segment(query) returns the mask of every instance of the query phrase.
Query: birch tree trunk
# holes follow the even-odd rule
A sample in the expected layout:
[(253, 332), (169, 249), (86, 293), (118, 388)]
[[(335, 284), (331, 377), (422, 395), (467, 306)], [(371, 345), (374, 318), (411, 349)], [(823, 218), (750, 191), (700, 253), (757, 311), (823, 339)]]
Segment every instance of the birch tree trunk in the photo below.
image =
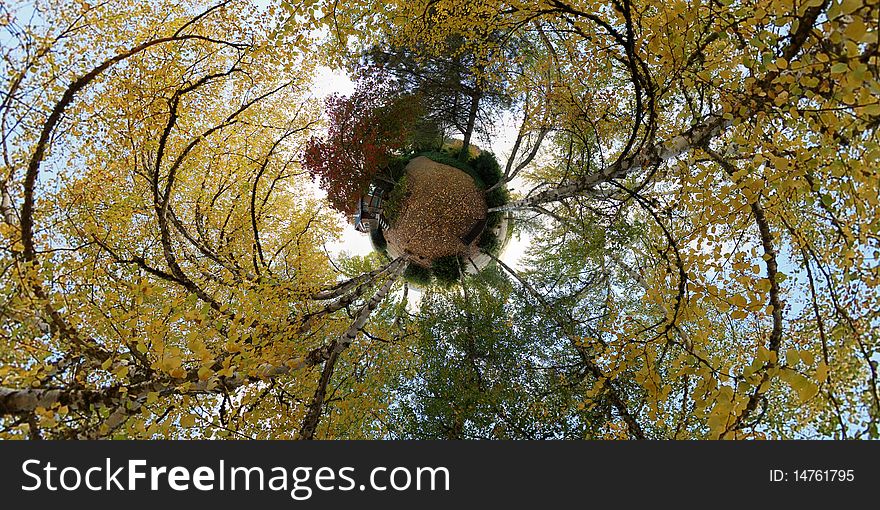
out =
[(391, 275), (382, 286), (361, 309), (357, 317), (342, 337), (328, 346), (328, 355), (317, 386), (302, 424), (299, 439), (304, 440), (312, 440), (320, 421), (324, 406), (327, 389), (339, 356), (354, 340), (363, 328), (371, 314), (386, 297), (390, 289), (407, 265), (402, 259), (398, 258), (391, 265)]
[(406, 268), (407, 264), (403, 259), (399, 258), (392, 263), (391, 275), (382, 286), (373, 296), (361, 309), (357, 317), (348, 329), (332, 349), (332, 352), (341, 352), (350, 346), (364, 326), (372, 313), (385, 298), (391, 287)]
[(575, 182), (542, 192), (532, 196), (489, 209), (489, 212), (529, 209), (539, 205), (579, 195), (611, 180), (623, 178), (643, 168), (648, 168), (679, 156), (688, 151), (704, 144), (730, 126), (732, 122), (723, 118), (721, 113), (713, 113), (707, 117), (698, 125), (662, 144), (643, 148), (633, 156), (619, 160), (601, 171), (586, 176)]

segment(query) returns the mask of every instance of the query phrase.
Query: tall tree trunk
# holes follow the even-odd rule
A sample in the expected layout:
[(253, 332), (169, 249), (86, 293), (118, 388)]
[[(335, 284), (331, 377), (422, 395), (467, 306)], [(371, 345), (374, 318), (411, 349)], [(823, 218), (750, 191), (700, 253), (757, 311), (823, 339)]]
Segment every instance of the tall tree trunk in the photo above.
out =
[(321, 418), (325, 401), (327, 388), (333, 373), (334, 368), (340, 354), (353, 342), (357, 335), (363, 328), (371, 314), (385, 298), (388, 292), (401, 273), (405, 270), (407, 263), (398, 257), (390, 266), (391, 274), (382, 286), (361, 309), (357, 317), (340, 339), (331, 343), (327, 349), (327, 356), (318, 385), (314, 393), (307, 412), (300, 429), (300, 440), (312, 440)]
[(322, 414), (329, 382), (332, 376), (339, 353), (334, 350), (331, 353), (330, 357), (325, 363), (316, 389), (314, 393), (307, 412), (300, 429), (300, 440), (313, 440), (317, 428)]
[(333, 348), (331, 352), (341, 352), (350, 346), (364, 326), (372, 313), (385, 298), (392, 285), (403, 272), (408, 264), (399, 258), (392, 264), (391, 275), (377, 292), (373, 296), (361, 309), (357, 317)]
[(548, 190), (529, 197), (489, 209), (489, 212), (529, 209), (545, 203), (557, 201), (578, 195), (608, 181), (623, 178), (638, 170), (656, 165), (703, 145), (731, 125), (731, 121), (724, 119), (719, 112), (708, 116), (699, 124), (664, 143), (644, 148), (632, 156), (617, 161), (601, 171), (586, 176), (572, 183)]
[(337, 298), (345, 294), (358, 285), (372, 280), (386, 273), (390, 268), (398, 259), (381, 267), (369, 272), (339, 283), (323, 290), (317, 292), (310, 297), (314, 300), (327, 300)]
[(470, 142), (475, 126), (481, 94), (478, 88), (477, 90), (471, 97), (471, 103), (468, 118), (467, 126), (464, 135), (462, 149), (458, 156), (459, 160), (464, 162), (469, 159), (469, 152)]

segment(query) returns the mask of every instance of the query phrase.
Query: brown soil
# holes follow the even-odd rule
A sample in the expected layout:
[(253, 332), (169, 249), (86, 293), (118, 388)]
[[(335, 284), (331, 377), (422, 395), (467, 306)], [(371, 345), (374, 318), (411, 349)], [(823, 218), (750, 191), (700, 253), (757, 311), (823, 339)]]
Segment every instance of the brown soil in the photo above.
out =
[(427, 267), (436, 258), (451, 255), (469, 255), (475, 252), (475, 242), (465, 246), (460, 238), (469, 232), (475, 223), (486, 217), (487, 208), (483, 193), (468, 174), (451, 166), (435, 162), (421, 155), (413, 160), (406, 166), (408, 195), (404, 200), (397, 218), (385, 233), (390, 252), (407, 254), (412, 262)]

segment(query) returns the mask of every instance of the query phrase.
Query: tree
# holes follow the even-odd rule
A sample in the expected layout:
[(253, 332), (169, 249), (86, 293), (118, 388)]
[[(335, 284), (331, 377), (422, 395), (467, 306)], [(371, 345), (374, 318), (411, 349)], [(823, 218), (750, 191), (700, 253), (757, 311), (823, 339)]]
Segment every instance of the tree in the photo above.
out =
[[(397, 260), (355, 286), (337, 285), (322, 243), (339, 232), (333, 216), (312, 196), (296, 159), (315, 121), (316, 110), (301, 93), (310, 77), (304, 56), (269, 34), (280, 19), (248, 2), (223, 2), (193, 11), (177, 4), (106, 3), (96, 6), (55, 1), (36, 5), (46, 22), (22, 26), (21, 11), (11, 12), (7, 29), (14, 44), (6, 55), (3, 111), (3, 253), (0, 412), (3, 436), (56, 437), (298, 436), (309, 431), (286, 424), (305, 421), (311, 409), (300, 396), (315, 394), (313, 372), (345, 351), (405, 266)], [(338, 320), (351, 307), (358, 308), (357, 320)], [(68, 62), (60, 73), (53, 63)]]
[[(368, 40), (386, 40), (419, 51), (427, 58), (441, 52), (450, 36), (477, 55), (489, 55), (497, 38), (522, 36), (541, 43), (531, 73), (513, 74), (506, 86), (514, 94), (537, 76), (547, 77), (535, 115), (524, 111), (521, 138), (540, 148), (548, 132), (554, 133), (542, 164), (522, 166), (509, 157), (506, 175), (525, 177), (532, 190), (492, 211), (513, 211), (537, 233), (556, 232), (564, 241), (555, 243), (554, 255), (594, 221), (602, 225), (638, 225), (640, 235), (623, 244), (604, 243), (604, 270), (613, 266), (614, 288), (629, 288), (640, 297), (632, 307), (615, 292), (609, 298), (623, 305), (600, 324), (613, 340), (596, 359), (614, 375), (633, 371), (641, 391), (630, 394), (637, 407), (653, 411), (633, 419), (666, 423), (659, 433), (683, 437), (809, 437), (814, 433), (844, 437), (876, 437), (880, 410), (876, 363), (878, 215), (877, 181), (878, 71), (875, 1), (756, 2), (740, 5), (690, 3), (661, 6), (635, 1), (512, 3), (448, 1), (396, 2), (389, 16), (373, 16), (366, 38), (348, 40), (370, 2), (353, 2), (343, 11), (327, 9), (340, 24), (335, 37), (356, 51)], [(523, 278), (549, 306), (556, 296)]]
[[(388, 437), (877, 438), (880, 410), (876, 360), (880, 338), (880, 191), (878, 3), (864, 0), (832, 0), (671, 3), (612, 1), (479, 2), (448, 0), (289, 2), (274, 10), (232, 0), (213, 5), (46, 0), (32, 11), (6, 7), (0, 115), (4, 172), (0, 184), (0, 433), (5, 437)], [(518, 183), (519, 197), (491, 210), (516, 214), (516, 228), (532, 240), (518, 266), (491, 252), (496, 268), (443, 290), (427, 290), (420, 309), (409, 306), (406, 257), (330, 258), (321, 244), (340, 232), (333, 215), (313, 196), (299, 161), (320, 112), (305, 96), (313, 63), (350, 64), (372, 47), (399, 48), (421, 66), (454, 47), (469, 67), (461, 72), (513, 99), (520, 126), (496, 189)], [(392, 120), (374, 135), (357, 134), (373, 155), (396, 150), (409, 123)], [(368, 171), (362, 146), (354, 144), (355, 164), (316, 173), (346, 172), (340, 192), (352, 194)], [(381, 111), (395, 94), (371, 86)], [(394, 116), (367, 112), (378, 125)], [(528, 50), (510, 56), (508, 40)], [(331, 153), (344, 162), (342, 143)]]
[[(368, 76), (376, 74), (394, 76), (398, 85), (410, 93), (419, 97), (424, 109), (424, 121), (435, 126), (444, 134), (454, 130), (462, 135), (463, 139), (459, 159), (467, 160), (472, 137), (477, 131), (487, 136), (494, 116), (511, 101), (505, 95), (504, 84), (487, 78), (476, 55), (467, 52), (456, 37), (445, 42), (443, 53), (427, 58), (417, 49), (402, 47), (387, 48), (375, 47), (365, 55), (365, 64), (356, 71), (360, 74)], [(512, 53), (516, 48), (507, 48), (505, 53)], [(499, 54), (492, 62), (502, 61)]]
[(598, 436), (606, 422), (603, 404), (587, 410), (581, 403), (583, 395), (590, 387), (583, 379), (574, 349), (537, 315), (526, 299), (515, 291), (505, 274), (497, 268), (466, 279), (462, 285), (449, 291), (433, 293), (425, 297), (415, 322), (419, 335), (414, 345), (417, 355), (409, 359), (412, 367), (400, 380), (397, 403), (390, 411), (391, 427), (400, 437), (422, 439), (579, 439)]
[(367, 192), (371, 183), (396, 154), (409, 145), (416, 130), (421, 105), (415, 96), (400, 94), (386, 76), (379, 74), (361, 80), (351, 97), (344, 97), (334, 94), (326, 99), (326, 112), (329, 119), (328, 133), (325, 138), (312, 137), (306, 146), (303, 164), (313, 177), (318, 178), (321, 186), (327, 192), (330, 203), (335, 209), (350, 214), (356, 210), (359, 197)]

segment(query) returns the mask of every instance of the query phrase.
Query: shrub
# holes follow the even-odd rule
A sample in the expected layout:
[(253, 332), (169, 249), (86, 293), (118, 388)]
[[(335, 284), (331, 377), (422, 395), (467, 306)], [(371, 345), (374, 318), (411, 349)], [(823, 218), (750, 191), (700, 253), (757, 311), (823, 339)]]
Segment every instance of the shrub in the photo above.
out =
[(388, 163), (380, 172), (381, 176), (395, 183), (399, 181), (405, 176), (405, 167), (412, 158), (412, 156), (399, 156), (391, 159)]
[(477, 157), (470, 160), (469, 163), (474, 170), (485, 184), (488, 188), (500, 181), (503, 175), (496, 158), (491, 152), (483, 151)]
[(451, 285), (455, 283), (459, 280), (461, 273), (459, 256), (451, 255), (435, 259), (431, 267), (433, 275), (438, 284), (445, 286)]
[(490, 253), (497, 256), (497, 251), (500, 247), (500, 241), (493, 231), (487, 229), (483, 233), (478, 242), (478, 246), (483, 252)]
[(403, 275), (405, 280), (416, 285), (423, 287), (427, 287), (431, 281), (431, 272), (429, 269), (410, 263), (405, 270)]
[(489, 192), (486, 196), (487, 207), (490, 208), (497, 207), (506, 204), (509, 200), (509, 193), (505, 187), (501, 186)]
[(380, 226), (380, 228), (373, 229), (370, 233), (371, 240), (375, 250), (379, 252), (384, 252), (387, 248), (387, 242), (384, 236), (384, 233)]
[(491, 253), (497, 255), (505, 239), (509, 238), (512, 234), (513, 222), (509, 221), (507, 227), (507, 231), (499, 234), (495, 234), (495, 230), (503, 221), (506, 213), (502, 212), (492, 212), (487, 217), (487, 223), (485, 228), (478, 241), (478, 245), (481, 250), (487, 253)]
[(404, 175), (394, 186), (383, 204), (383, 213), (388, 223), (393, 225), (402, 209), (403, 204), (408, 194), (406, 174)]
[(484, 232), (487, 232), (492, 230), (499, 225), (502, 221), (504, 216), (504, 212), (492, 212), (487, 215), (487, 221)]

